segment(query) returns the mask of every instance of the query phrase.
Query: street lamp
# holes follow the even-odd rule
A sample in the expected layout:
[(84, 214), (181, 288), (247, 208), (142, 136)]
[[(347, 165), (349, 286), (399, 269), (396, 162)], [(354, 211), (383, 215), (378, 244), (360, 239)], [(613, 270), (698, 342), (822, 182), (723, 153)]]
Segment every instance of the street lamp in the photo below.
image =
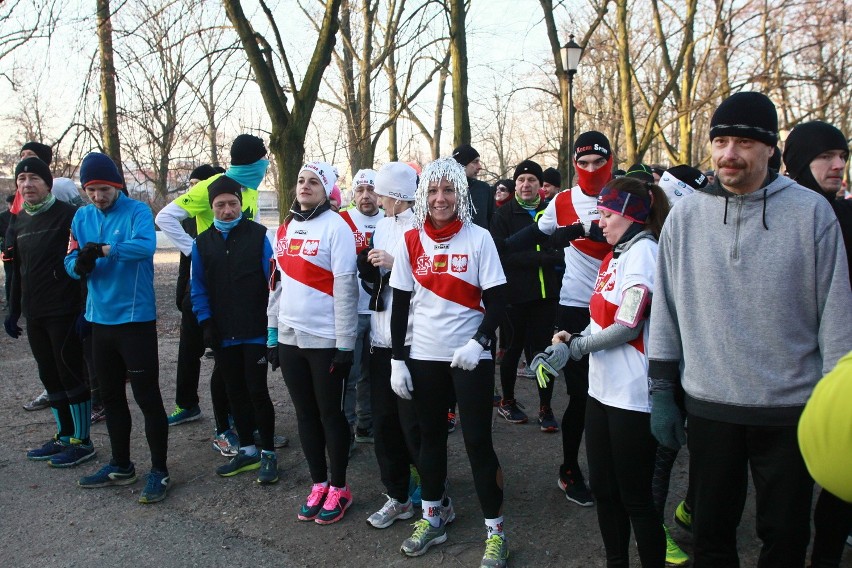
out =
[[(567, 75), (569, 95), (569, 148), (573, 149), (574, 137), (574, 121), (575, 109), (573, 103), (573, 78), (577, 71), (579, 62), (583, 52), (583, 48), (574, 41), (574, 35), (570, 33), (568, 42), (561, 48), (560, 52), (563, 70)], [(573, 185), (574, 170), (573, 157), (569, 157), (569, 188)]]

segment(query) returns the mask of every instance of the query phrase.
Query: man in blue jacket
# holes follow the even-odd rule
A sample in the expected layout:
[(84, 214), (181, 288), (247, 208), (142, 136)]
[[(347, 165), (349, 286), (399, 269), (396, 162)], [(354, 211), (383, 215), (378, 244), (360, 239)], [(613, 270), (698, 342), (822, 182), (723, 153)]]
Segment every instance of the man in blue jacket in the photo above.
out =
[(129, 198), (123, 193), (124, 179), (110, 158), (102, 153), (91, 153), (83, 159), (80, 171), (81, 183), (92, 204), (78, 210), (73, 219), (68, 254), (65, 259), (65, 269), (74, 279), (87, 275), (88, 296), (86, 306), (86, 319), (92, 323), (93, 355), (95, 370), (100, 381), (112, 451), (112, 460), (95, 473), (80, 479), (79, 485), (87, 488), (131, 484), (137, 480), (134, 466), (130, 459), (131, 418), (126, 397), (125, 379), (129, 377), (135, 400), (144, 414), (146, 435), (151, 453), (152, 467), (146, 486), (140, 495), (139, 503), (152, 503), (164, 500), (170, 481), (166, 464), (168, 433), (168, 424), (158, 383), (159, 373), (153, 264), (156, 240), (153, 216), (147, 205)]

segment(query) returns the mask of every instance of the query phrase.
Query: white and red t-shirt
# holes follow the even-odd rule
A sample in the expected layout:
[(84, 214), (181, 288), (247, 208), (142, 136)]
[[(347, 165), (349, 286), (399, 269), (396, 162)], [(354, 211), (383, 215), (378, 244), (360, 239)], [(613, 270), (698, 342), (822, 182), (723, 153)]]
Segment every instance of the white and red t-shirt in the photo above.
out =
[(277, 318), (270, 317), (270, 326), (278, 326), (279, 322), (296, 330), (327, 339), (336, 339), (333, 288), (335, 276), (353, 275), (356, 271), (356, 258), (353, 254), (354, 238), (348, 226), (340, 216), (330, 211), (304, 222), (294, 220), (279, 227), (275, 237), (274, 254), (281, 276), (281, 294), (270, 295), (270, 303), (277, 302)]
[[(410, 354), (412, 359), (451, 362), (454, 351), (465, 344), (475, 335), (484, 316), (482, 291), (507, 282), (497, 251), (490, 233), (474, 224), (467, 224), (447, 242), (438, 243), (429, 238), (424, 230), (412, 229), (406, 232), (394, 252), (394, 266), (389, 283), (394, 288), (413, 292), (411, 318), (413, 322), (413, 333)], [(491, 359), (491, 352), (485, 349), (479, 359)]]
[[(650, 413), (650, 400), (648, 392), (648, 360), (646, 352), (649, 323), (646, 319), (641, 334), (634, 340), (616, 347), (591, 353), (589, 361), (589, 395), (604, 404), (617, 408)], [(613, 324), (615, 315), (622, 301), (624, 292), (632, 286), (645, 285), (652, 294), (658, 244), (654, 239), (644, 238), (633, 243), (631, 247), (616, 259), (610, 253), (602, 263), (589, 306), (591, 318), (590, 330), (593, 335)]]
[[(357, 208), (353, 208), (340, 212), (340, 216), (346, 223), (352, 232), (355, 239), (355, 251), (356, 255), (369, 246), (372, 237), (377, 225), (378, 221), (382, 219), (382, 213), (379, 209), (375, 215), (371, 216), (364, 215)], [(370, 295), (359, 285), (358, 314), (370, 314), (369, 305)]]
[[(559, 304), (567, 306), (588, 307), (601, 261), (613, 248), (608, 243), (582, 238), (573, 241), (570, 246), (565, 248), (565, 260), (566, 266), (561, 287)], [(538, 222), (539, 229), (546, 234), (552, 234), (557, 228), (571, 225), (579, 221), (588, 224), (599, 221), (599, 212), (597, 208), (597, 197), (585, 194), (578, 185), (570, 189), (559, 193), (551, 200)]]
[[(399, 242), (403, 240), (403, 235), (412, 228), (413, 213), (410, 208), (397, 215), (383, 218), (377, 223), (376, 230), (373, 236), (373, 245), (374, 249), (385, 251), (392, 256)], [(390, 325), (390, 321), (392, 310), (392, 292), (389, 284), (381, 291), (381, 296), (384, 301), (385, 310), (378, 312), (371, 312), (371, 326), (370, 331), (371, 345), (384, 348), (392, 348)], [(411, 345), (413, 330), (413, 319), (410, 312), (408, 323), (405, 345)], [(382, 267), (380, 271), (383, 276), (389, 271)], [(408, 266), (402, 265), (400, 270), (411, 270)], [(394, 268), (396, 270), (398, 259), (394, 258)]]

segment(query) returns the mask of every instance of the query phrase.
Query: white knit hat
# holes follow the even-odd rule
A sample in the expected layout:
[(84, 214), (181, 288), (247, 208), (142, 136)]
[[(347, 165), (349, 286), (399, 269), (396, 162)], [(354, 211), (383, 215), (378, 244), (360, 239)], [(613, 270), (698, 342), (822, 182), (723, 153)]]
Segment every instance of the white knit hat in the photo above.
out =
[(407, 164), (402, 162), (391, 162), (383, 165), (375, 176), (375, 192), (377, 195), (394, 198), (403, 201), (414, 201), (414, 197), (417, 186), (417, 174), (415, 170)]
[(324, 187), (327, 197), (330, 195), (338, 177), (336, 173), (336, 169), (332, 165), (325, 162), (316, 161), (312, 162), (308, 162), (299, 170), (300, 175), (302, 171), (309, 171), (317, 176)]
[(362, 169), (357, 171), (352, 181), (352, 189), (353, 194), (357, 188), (362, 185), (368, 185), (375, 188), (376, 171), (369, 169)]

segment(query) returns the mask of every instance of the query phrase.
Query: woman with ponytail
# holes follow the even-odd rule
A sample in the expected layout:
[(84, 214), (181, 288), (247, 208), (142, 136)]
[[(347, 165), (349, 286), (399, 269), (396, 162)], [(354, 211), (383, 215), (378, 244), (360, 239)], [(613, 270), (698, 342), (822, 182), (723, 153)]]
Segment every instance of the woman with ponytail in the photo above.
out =
[(533, 362), (538, 372), (553, 376), (569, 359), (577, 360), (589, 353), (589, 383), (585, 428), (590, 485), (597, 502), (598, 520), (607, 555), (607, 566), (627, 566), (629, 561), (630, 526), (633, 527), (642, 566), (660, 568), (665, 564), (666, 541), (661, 519), (653, 503), (652, 482), (657, 444), (650, 431), (650, 398), (648, 392), (648, 361), (645, 350), (657, 252), (657, 240), (669, 209), (666, 195), (657, 185), (626, 177), (612, 180), (600, 192), (597, 203), (600, 214), (599, 226), (612, 250), (603, 260), (589, 305), (591, 324), (580, 334), (559, 331), (553, 338), (554, 345)]

